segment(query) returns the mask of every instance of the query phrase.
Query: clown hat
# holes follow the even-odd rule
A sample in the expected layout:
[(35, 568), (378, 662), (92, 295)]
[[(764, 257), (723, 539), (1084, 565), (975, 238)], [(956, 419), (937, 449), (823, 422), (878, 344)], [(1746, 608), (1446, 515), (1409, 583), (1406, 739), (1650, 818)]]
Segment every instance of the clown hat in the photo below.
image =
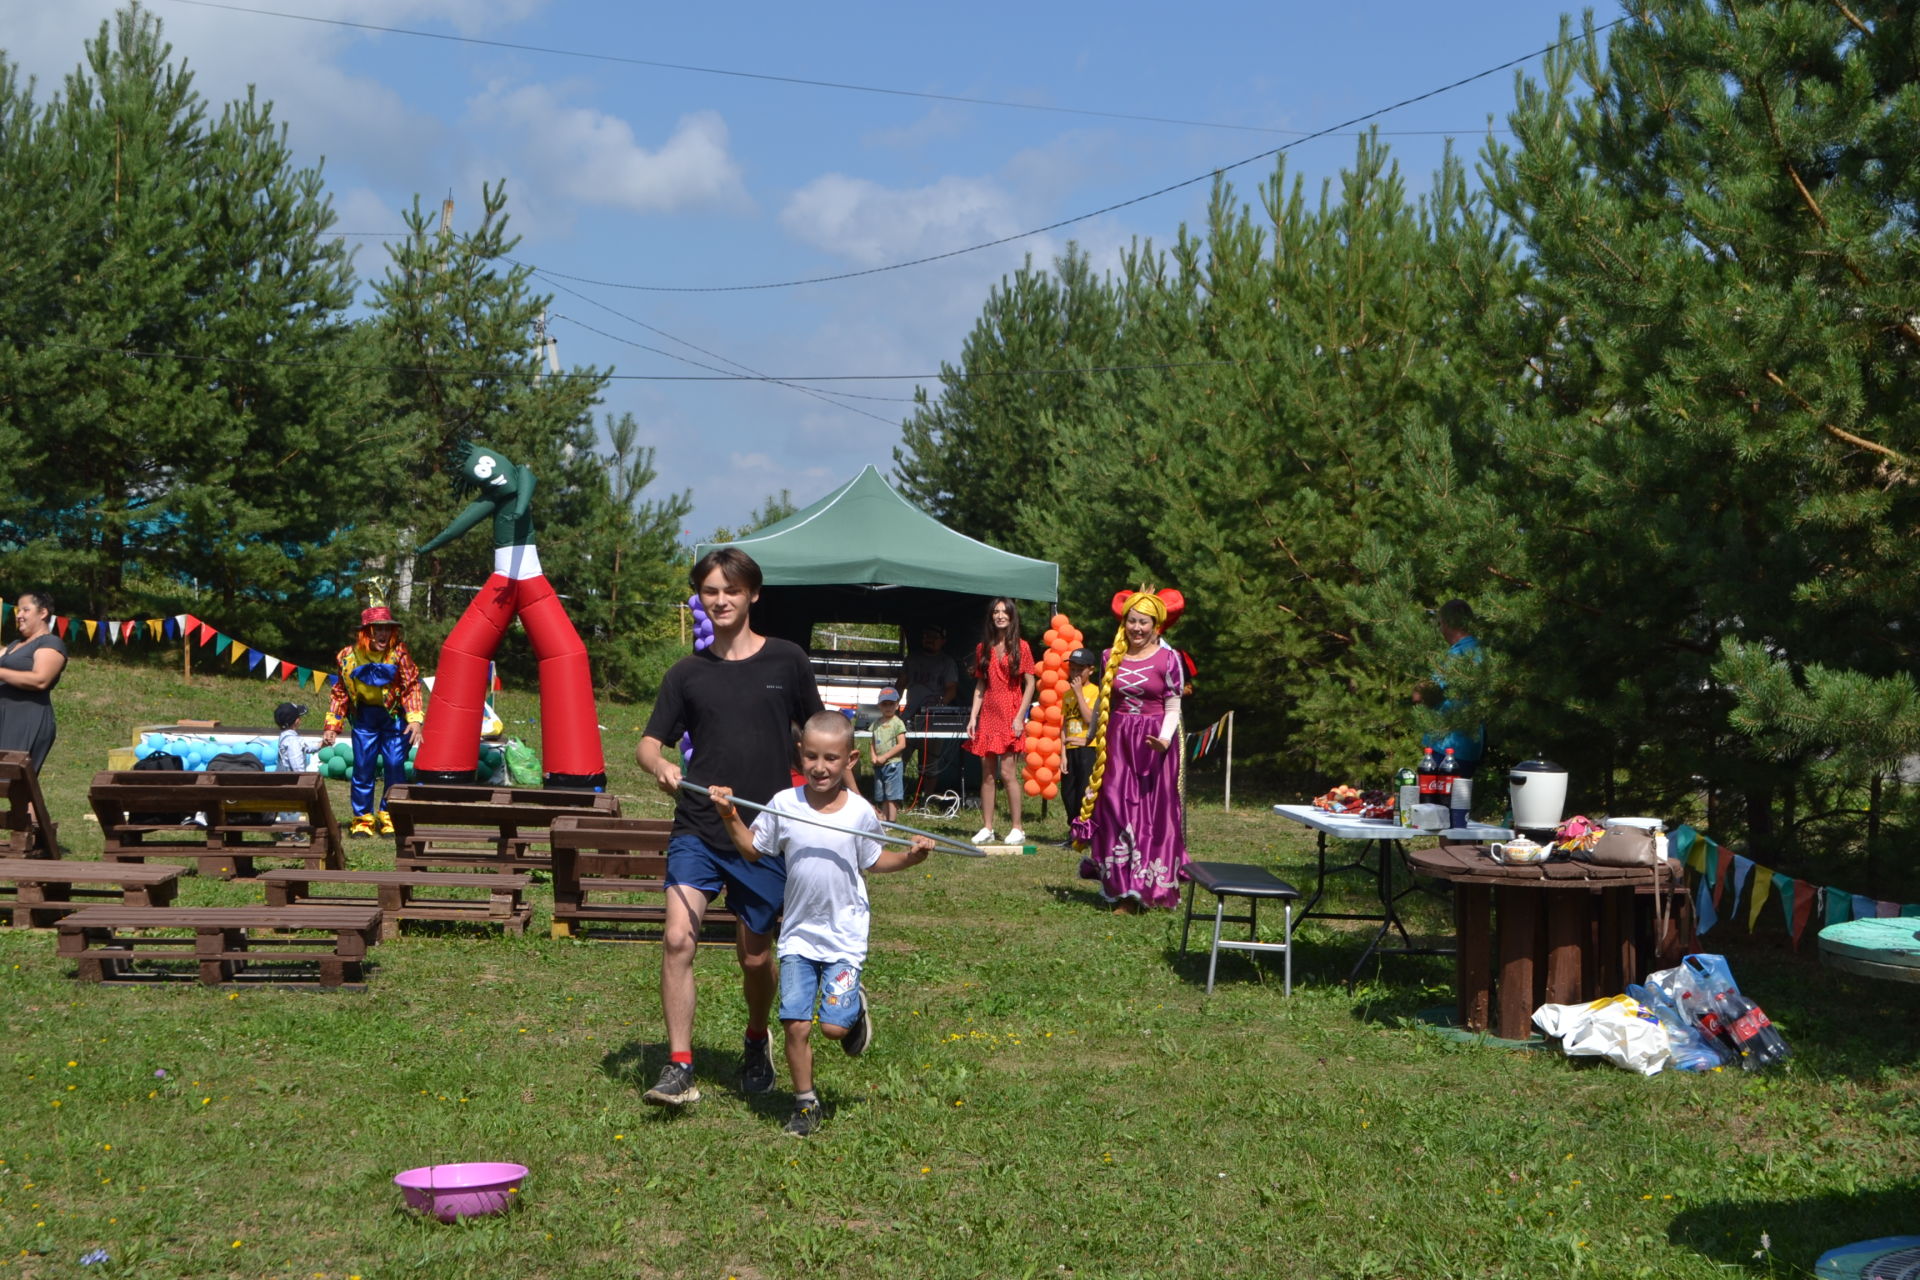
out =
[(378, 576), (364, 579), (360, 586), (368, 602), (361, 614), (361, 626), (368, 627), (376, 625), (399, 626), (391, 611), (389, 597), (393, 587), (393, 578)]

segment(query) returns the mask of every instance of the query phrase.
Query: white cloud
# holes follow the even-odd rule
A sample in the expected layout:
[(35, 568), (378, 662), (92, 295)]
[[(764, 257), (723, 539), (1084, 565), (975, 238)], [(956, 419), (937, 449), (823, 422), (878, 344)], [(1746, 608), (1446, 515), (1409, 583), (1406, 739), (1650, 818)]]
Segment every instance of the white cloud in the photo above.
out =
[(751, 208), (739, 165), (730, 154), (727, 124), (716, 111), (699, 111), (681, 117), (672, 135), (654, 149), (641, 145), (627, 120), (589, 107), (565, 105), (553, 87), (537, 84), (508, 87), (496, 84), (470, 102), (472, 119), (503, 134), (523, 174), (536, 185), (571, 202), (650, 214), (688, 210), (739, 210)]
[(890, 189), (866, 179), (828, 173), (796, 191), (780, 215), (782, 225), (801, 241), (864, 265), (874, 265), (1012, 234), (1021, 229), (1008, 191), (990, 179), (949, 176), (918, 188)]

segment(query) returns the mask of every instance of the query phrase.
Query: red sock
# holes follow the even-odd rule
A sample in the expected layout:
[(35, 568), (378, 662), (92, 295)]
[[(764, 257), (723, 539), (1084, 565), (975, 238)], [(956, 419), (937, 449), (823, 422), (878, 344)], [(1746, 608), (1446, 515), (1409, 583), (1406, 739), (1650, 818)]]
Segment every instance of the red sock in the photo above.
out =
[(670, 1063), (690, 1066), (693, 1059), (692, 1051), (670, 1051)]
[(750, 1026), (745, 1033), (745, 1039), (750, 1042), (767, 1041), (770, 1037), (768, 1028), (764, 1026), (756, 1028)]

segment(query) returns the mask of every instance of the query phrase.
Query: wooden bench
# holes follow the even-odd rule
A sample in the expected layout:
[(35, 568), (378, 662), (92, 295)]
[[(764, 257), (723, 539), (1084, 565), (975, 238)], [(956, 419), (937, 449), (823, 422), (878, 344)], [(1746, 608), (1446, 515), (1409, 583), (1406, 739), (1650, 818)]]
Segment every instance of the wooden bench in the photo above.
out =
[(549, 870), (552, 864), (548, 843), (549, 829), (556, 819), (568, 816), (618, 817), (619, 801), (612, 794), (570, 790), (497, 787), (458, 784), (414, 783), (397, 785), (387, 796), (387, 810), (395, 823), (396, 869), (414, 871), (442, 868), (503, 871)]
[(16, 751), (0, 751), (0, 791), (5, 801), (5, 844), (0, 846), (0, 857), (51, 859), (60, 857), (56, 824), (51, 821), (28, 753)]
[[(150, 857), (192, 858), (202, 873), (229, 878), (255, 876), (255, 858), (296, 859), (310, 869), (341, 869), (344, 865), (341, 836), (322, 777), (316, 773), (108, 771), (94, 775), (88, 800), (101, 826), (105, 842), (103, 861), (139, 863)], [(306, 816), (296, 822), (277, 821), (280, 812), (300, 811)], [(296, 836), (304, 830), (309, 833), (297, 843), (276, 843), (276, 837)], [(195, 812), (205, 814), (205, 828), (189, 823)]]
[[(531, 907), (523, 900), (530, 883), (530, 876), (494, 873), (442, 873), (407, 871), (318, 871), (284, 868), (265, 871), (259, 878), (265, 889), (267, 906), (277, 908), (320, 906), (337, 907), (363, 906), (376, 900), (382, 912), (381, 938), (397, 938), (402, 919), (449, 921), (502, 925), (508, 934), (523, 935), (531, 918)], [(334, 885), (373, 885), (377, 898), (362, 895), (316, 896), (311, 889), (315, 883)], [(487, 897), (419, 897), (418, 890), (484, 889)]]
[[(575, 936), (575, 926), (594, 921), (653, 931), (663, 930), (666, 915), (665, 900), (666, 850), (672, 828), (671, 820), (569, 815), (555, 820), (551, 829), (553, 881), (553, 938)], [(732, 943), (738, 918), (732, 911), (711, 905), (705, 914), (700, 942)], [(590, 900), (592, 894), (645, 895), (649, 902)]]
[[(89, 982), (150, 980), (158, 975), (133, 972), (131, 961), (197, 961), (199, 981), (214, 986), (244, 977), (287, 980), (285, 974), (250, 971), (255, 963), (318, 965), (319, 985), (332, 987), (361, 982), (367, 950), (379, 940), (381, 913), (377, 906), (272, 908), (256, 907), (192, 908), (150, 908), (95, 906), (76, 911), (59, 921), (58, 955), (75, 960), (80, 980)], [(150, 936), (145, 930), (191, 930), (194, 936)], [(261, 934), (275, 931), (306, 936), (266, 937)], [(331, 946), (312, 934), (332, 934)]]
[(182, 872), (179, 868), (39, 858), (0, 858), (0, 897), (12, 895), (11, 922), (16, 927), (48, 928), (65, 915), (92, 904), (85, 899), (101, 899), (139, 907), (166, 907), (173, 901)]

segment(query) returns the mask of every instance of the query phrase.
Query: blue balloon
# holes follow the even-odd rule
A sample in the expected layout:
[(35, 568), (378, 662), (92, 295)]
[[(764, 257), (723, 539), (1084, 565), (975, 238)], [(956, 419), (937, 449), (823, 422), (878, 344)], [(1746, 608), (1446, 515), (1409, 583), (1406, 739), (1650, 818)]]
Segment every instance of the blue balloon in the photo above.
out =
[(137, 759), (145, 759), (156, 752), (157, 748), (151, 744), (143, 741), (140, 745), (136, 747), (134, 753)]

